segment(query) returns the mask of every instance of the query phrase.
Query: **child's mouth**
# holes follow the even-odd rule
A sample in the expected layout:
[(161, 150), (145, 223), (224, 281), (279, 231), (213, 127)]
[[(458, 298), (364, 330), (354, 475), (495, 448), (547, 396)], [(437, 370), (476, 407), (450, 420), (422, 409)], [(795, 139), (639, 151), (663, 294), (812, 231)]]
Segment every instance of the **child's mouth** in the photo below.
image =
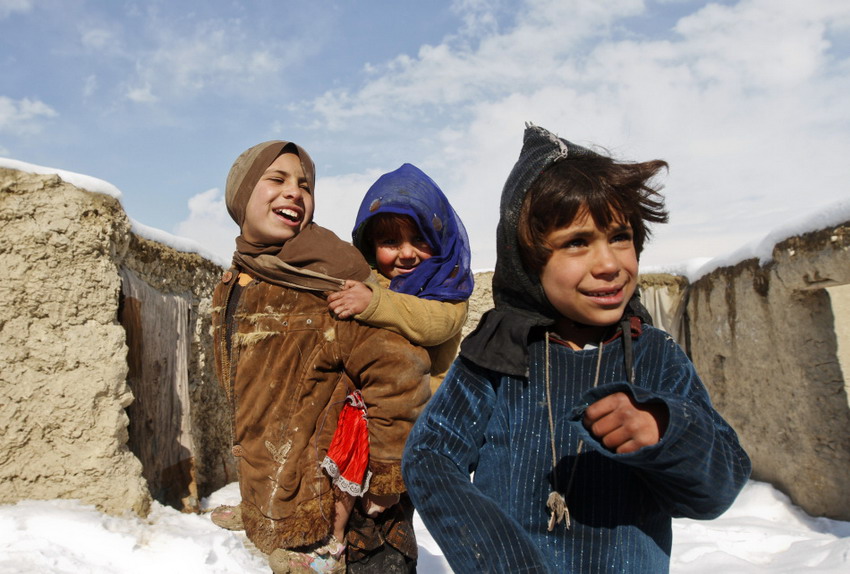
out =
[(293, 209), (289, 208), (279, 208), (272, 211), (279, 217), (283, 219), (288, 223), (292, 224), (296, 224), (300, 223), (301, 218), (301, 214), (297, 211)]
[(623, 293), (623, 287), (610, 288), (612, 289), (592, 291), (586, 291), (584, 294), (601, 304), (610, 305), (617, 305), (622, 301)]

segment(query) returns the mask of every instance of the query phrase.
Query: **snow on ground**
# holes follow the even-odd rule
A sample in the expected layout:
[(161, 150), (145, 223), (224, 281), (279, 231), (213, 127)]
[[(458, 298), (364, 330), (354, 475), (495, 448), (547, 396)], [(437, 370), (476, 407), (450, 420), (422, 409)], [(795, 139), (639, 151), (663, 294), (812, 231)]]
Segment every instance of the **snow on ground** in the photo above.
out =
[[(55, 500), (51, 501), (23, 501), (13, 505), (0, 505), (0, 573), (7, 574), (227, 574), (231, 573), (266, 574), (270, 571), (261, 555), (246, 541), (244, 534), (222, 530), (211, 523), (207, 515), (182, 514), (176, 510), (156, 504), (148, 518), (109, 516), (76, 501)], [(788, 498), (767, 484), (751, 480), (730, 510), (714, 521), (675, 520), (671, 572), (692, 574), (785, 573), (816, 572), (820, 574), (850, 573), (850, 522), (810, 517), (789, 502)], [(442, 574), (451, 572), (440, 550), (417, 517), (416, 526), (420, 549), (418, 571), (424, 574)], [(203, 501), (206, 510), (238, 500), (238, 490), (234, 482)]]

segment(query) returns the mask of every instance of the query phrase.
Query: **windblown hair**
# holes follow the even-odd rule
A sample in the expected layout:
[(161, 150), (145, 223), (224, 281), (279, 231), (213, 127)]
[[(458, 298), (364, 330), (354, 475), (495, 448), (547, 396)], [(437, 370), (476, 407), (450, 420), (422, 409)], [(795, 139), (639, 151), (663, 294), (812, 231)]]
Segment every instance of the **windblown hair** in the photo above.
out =
[(595, 224), (602, 229), (609, 229), (611, 225), (628, 223), (632, 229), (635, 250), (639, 258), (650, 232), (647, 223), (665, 223), (669, 219), (659, 187), (653, 186), (650, 181), (663, 169), (668, 169), (668, 164), (661, 160), (638, 163), (619, 163), (606, 156), (591, 154), (583, 156), (564, 158), (544, 169), (531, 185), (524, 199), (520, 213), (517, 232), (520, 256), (527, 270), (539, 274), (553, 252), (544, 239), (551, 231), (570, 225), (582, 209), (587, 209)]

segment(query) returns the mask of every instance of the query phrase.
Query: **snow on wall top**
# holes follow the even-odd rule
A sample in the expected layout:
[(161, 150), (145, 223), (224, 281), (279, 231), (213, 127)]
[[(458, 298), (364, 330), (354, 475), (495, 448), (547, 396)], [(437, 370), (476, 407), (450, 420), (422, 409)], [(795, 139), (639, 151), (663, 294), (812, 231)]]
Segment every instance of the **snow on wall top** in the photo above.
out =
[[(40, 166), (8, 158), (0, 158), (0, 167), (41, 175), (57, 175), (64, 181), (81, 189), (110, 196), (120, 200), (122, 194), (120, 190), (112, 184), (94, 177), (49, 167)], [(192, 239), (176, 236), (167, 232), (141, 223), (130, 217), (132, 231), (143, 238), (163, 244), (178, 251), (188, 253), (195, 253), (223, 267), (228, 267), (230, 262)]]
[(733, 266), (748, 259), (757, 258), (762, 266), (771, 261), (774, 247), (786, 239), (850, 222), (850, 199), (846, 198), (837, 201), (821, 209), (804, 215), (779, 225), (761, 239), (749, 243), (726, 255), (713, 258), (703, 258), (690, 260), (682, 263), (666, 266), (654, 266), (641, 269), (645, 273), (666, 273), (685, 276), (691, 283), (719, 268)]

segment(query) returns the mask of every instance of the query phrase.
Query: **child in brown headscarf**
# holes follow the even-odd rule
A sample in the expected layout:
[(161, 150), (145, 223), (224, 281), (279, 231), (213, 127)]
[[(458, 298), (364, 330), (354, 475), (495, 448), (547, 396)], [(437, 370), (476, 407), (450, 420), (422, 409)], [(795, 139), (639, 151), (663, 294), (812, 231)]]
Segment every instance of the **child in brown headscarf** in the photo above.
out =
[(306, 151), (291, 142), (271, 141), (250, 148), (237, 159), (228, 176), (226, 194), (227, 210), (241, 228), (232, 266), (214, 292), (213, 315), (217, 373), (230, 402), (242, 500), (240, 510), (247, 536), (268, 558), (274, 572), (316, 571), (323, 572), (345, 571), (343, 533), (351, 508), (351, 498), (339, 494), (321, 467), (347, 395), (358, 392), (368, 413), (369, 465), (371, 481), (364, 497), (381, 509), (389, 506), (405, 491), (400, 472), (400, 459), (406, 436), (429, 395), (428, 383), (429, 361), (427, 353), (399, 335), (352, 321), (339, 321), (327, 311), (326, 292), (340, 289), (347, 279), (363, 281), (370, 275), (369, 266), (355, 248), (313, 222), (314, 164)]

